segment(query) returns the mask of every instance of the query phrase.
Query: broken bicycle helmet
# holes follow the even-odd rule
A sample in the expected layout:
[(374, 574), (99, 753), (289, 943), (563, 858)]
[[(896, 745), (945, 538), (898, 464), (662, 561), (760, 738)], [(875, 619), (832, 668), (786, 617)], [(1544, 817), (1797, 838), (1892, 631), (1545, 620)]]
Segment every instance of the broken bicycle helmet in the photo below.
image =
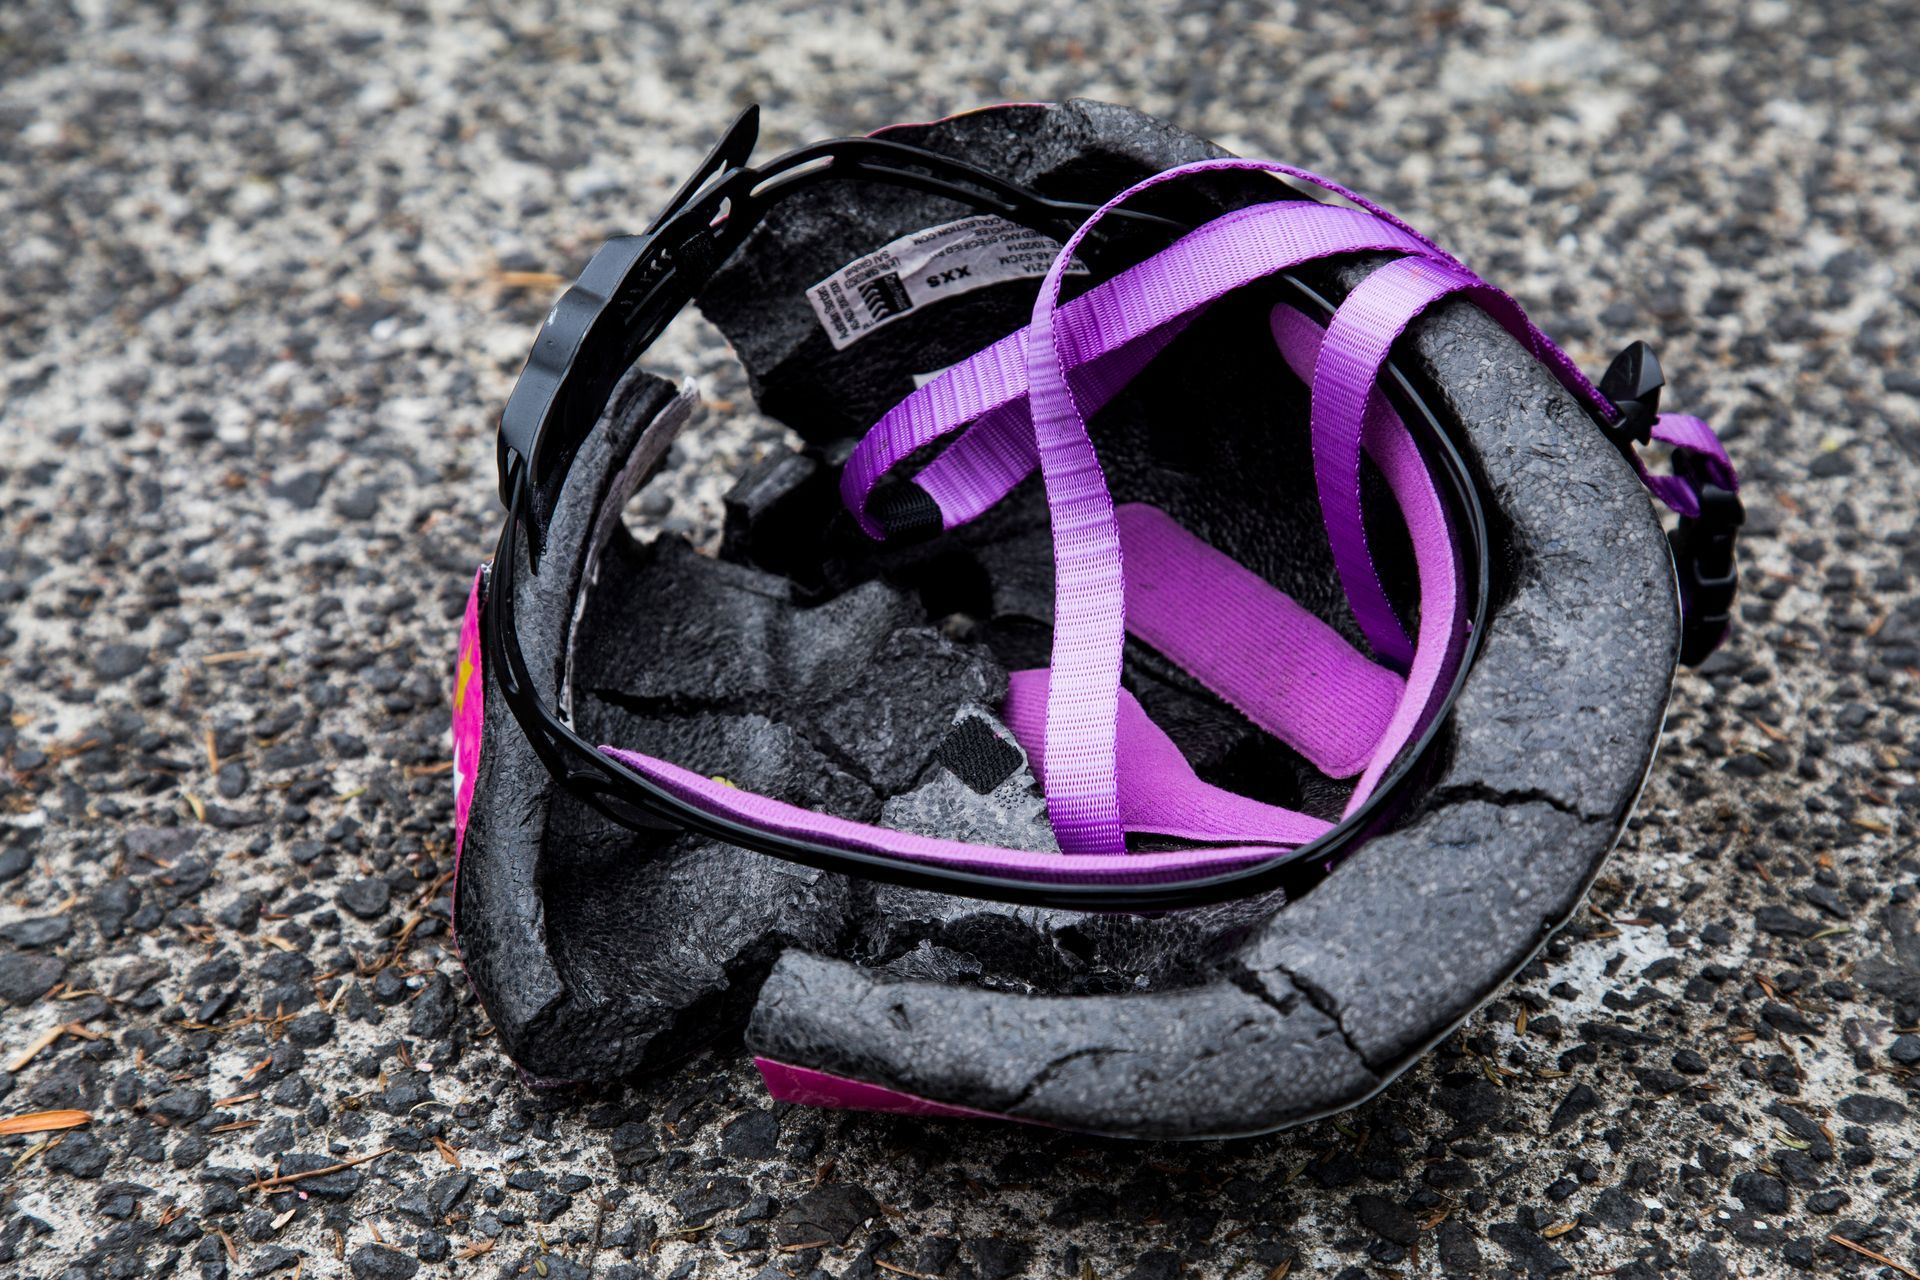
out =
[[(741, 1030), (776, 1098), (922, 1114), (992, 1115), (1121, 1136), (1213, 1136), (1267, 1131), (1350, 1105), (1380, 1088), (1509, 978), (1571, 913), (1622, 829), (1654, 754), (1677, 659), (1700, 659), (1726, 631), (1740, 506), (1732, 466), (1704, 422), (1659, 412), (1660, 368), (1643, 343), (1623, 352), (1597, 388), (1501, 293), (1401, 220), (1328, 180), (1225, 151), (1133, 110), (1079, 101), (1006, 106), (814, 145), (750, 166), (758, 114), (747, 111), (646, 232), (608, 241), (549, 314), (500, 422), (501, 540), (472, 586), (455, 679), (456, 941), (504, 1047), (534, 1083), (561, 1084), (660, 1068)], [(666, 466), (696, 396), (638, 367), (648, 345), (691, 302), (732, 342), (761, 407), (803, 441), (738, 478), (717, 553), (626, 522), (627, 500)], [(1650, 475), (1637, 447), (1672, 445), (1675, 475)], [(1669, 545), (1643, 489), (1681, 516)]]

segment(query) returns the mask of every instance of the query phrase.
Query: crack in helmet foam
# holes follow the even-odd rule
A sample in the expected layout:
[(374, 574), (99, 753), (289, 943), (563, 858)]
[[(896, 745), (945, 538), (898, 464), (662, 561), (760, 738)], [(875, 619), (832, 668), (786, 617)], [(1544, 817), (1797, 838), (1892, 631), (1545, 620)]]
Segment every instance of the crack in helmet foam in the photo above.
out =
[[(989, 1114), (1119, 1136), (1190, 1137), (1264, 1132), (1354, 1104), (1379, 1089), (1511, 977), (1574, 910), (1627, 820), (1658, 741), (1679, 642), (1674, 573), (1665, 538), (1636, 475), (1552, 374), (1472, 302), (1454, 298), (1426, 311), (1395, 350), (1476, 477), (1489, 522), (1491, 594), (1478, 652), (1409, 806), (1338, 861), (1254, 898), (1160, 914), (1092, 913), (990, 902), (820, 872), (691, 834), (618, 828), (554, 783), (522, 736), (479, 652), (477, 580), (456, 693), (456, 762), (463, 820), (455, 894), (460, 953), (507, 1051), (535, 1082), (560, 1084), (662, 1069), (713, 1041), (743, 1037), (778, 1097), (923, 1114)], [(1001, 720), (1011, 672), (1046, 667), (1054, 589), (1046, 496), (1033, 476), (973, 523), (906, 548), (873, 544), (840, 506), (837, 471), (861, 433), (924, 379), (1027, 323), (1037, 270), (923, 304), (885, 285), (861, 302), (886, 318), (837, 349), (807, 291), (880, 247), (974, 212), (920, 191), (827, 181), (775, 206), (697, 299), (739, 353), (759, 403), (805, 442), (738, 478), (718, 558), (620, 519), (632, 491), (658, 473), (691, 408), (689, 396), (638, 368), (623, 377), (549, 515), (537, 574), (520, 554), (513, 587), (528, 671), (584, 737), (672, 761), (755, 793), (863, 822), (1021, 850), (1054, 848), (1034, 765)], [(1274, 352), (1273, 293), (1253, 285), (1213, 305), (1088, 423), (1116, 503), (1157, 509), (1364, 648), (1337, 576), (1313, 487), (1306, 386)], [(884, 135), (957, 156), (1052, 196), (1098, 203), (1149, 174), (1224, 152), (1133, 110), (1079, 101), (994, 108)], [(1332, 822), (1351, 793), (1147, 645), (1126, 646), (1125, 687), (1204, 783)], [(1298, 274), (1337, 302), (1387, 259), (1335, 258)], [(1387, 521), (1371, 532), (1388, 593), (1407, 594), (1407, 532)], [(1206, 218), (1251, 198), (1231, 178), (1177, 194)]]

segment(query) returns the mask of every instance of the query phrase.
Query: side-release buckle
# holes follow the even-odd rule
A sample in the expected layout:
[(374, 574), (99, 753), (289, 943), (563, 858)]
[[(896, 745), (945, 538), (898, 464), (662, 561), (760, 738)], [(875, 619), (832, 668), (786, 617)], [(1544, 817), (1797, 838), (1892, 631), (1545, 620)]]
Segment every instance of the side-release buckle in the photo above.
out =
[(1738, 494), (1702, 480), (1696, 484), (1701, 512), (1697, 517), (1683, 517), (1669, 538), (1680, 587), (1682, 614), (1681, 663), (1698, 665), (1722, 642), (1730, 627), (1730, 613), (1737, 591), (1738, 572), (1735, 551), (1738, 530), (1744, 521), (1744, 508)]

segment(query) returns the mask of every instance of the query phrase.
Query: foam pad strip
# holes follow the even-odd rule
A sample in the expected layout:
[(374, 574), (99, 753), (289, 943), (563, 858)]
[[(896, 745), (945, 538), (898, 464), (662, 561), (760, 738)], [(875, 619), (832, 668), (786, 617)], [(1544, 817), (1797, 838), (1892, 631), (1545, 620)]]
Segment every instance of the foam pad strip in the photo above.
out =
[(1260, 727), (1294, 748), (1332, 778), (1358, 775), (1367, 765), (1400, 700), (1404, 682), (1398, 675), (1371, 662), (1327, 624), (1251, 571), (1194, 536), (1156, 506), (1127, 503), (1116, 509), (1123, 555), (1127, 630), (1182, 668)]

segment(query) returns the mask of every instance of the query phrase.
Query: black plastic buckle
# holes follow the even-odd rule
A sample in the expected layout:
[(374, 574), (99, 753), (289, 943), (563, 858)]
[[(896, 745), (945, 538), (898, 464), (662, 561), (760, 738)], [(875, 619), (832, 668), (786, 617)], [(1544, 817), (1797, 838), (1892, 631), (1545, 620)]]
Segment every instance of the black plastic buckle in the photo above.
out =
[(1704, 480), (1696, 480), (1701, 512), (1697, 517), (1683, 517), (1669, 538), (1680, 587), (1683, 626), (1680, 660), (1688, 666), (1698, 665), (1721, 643), (1730, 628), (1730, 613), (1737, 593), (1738, 573), (1735, 551), (1738, 530), (1744, 522), (1744, 507), (1739, 495)]
[[(1699, 664), (1721, 643), (1728, 631), (1738, 578), (1735, 550), (1738, 531), (1744, 521), (1744, 507), (1738, 495), (1717, 485), (1682, 452), (1675, 453), (1675, 470), (1699, 496), (1699, 515), (1682, 518), (1669, 538), (1679, 583), (1682, 609), (1681, 662), (1690, 666)], [(1615, 407), (1615, 418), (1601, 426), (1602, 433), (1631, 461), (1638, 446), (1650, 444), (1666, 379), (1651, 345), (1637, 340), (1617, 355), (1599, 382), (1599, 390)]]
[(1659, 361), (1650, 345), (1643, 341), (1635, 341), (1617, 355), (1600, 381), (1599, 390), (1615, 407), (1616, 415), (1612, 423), (1602, 425), (1602, 431), (1623, 453), (1630, 455), (1635, 446), (1648, 444), (1659, 409), (1660, 395), (1665, 382)]

